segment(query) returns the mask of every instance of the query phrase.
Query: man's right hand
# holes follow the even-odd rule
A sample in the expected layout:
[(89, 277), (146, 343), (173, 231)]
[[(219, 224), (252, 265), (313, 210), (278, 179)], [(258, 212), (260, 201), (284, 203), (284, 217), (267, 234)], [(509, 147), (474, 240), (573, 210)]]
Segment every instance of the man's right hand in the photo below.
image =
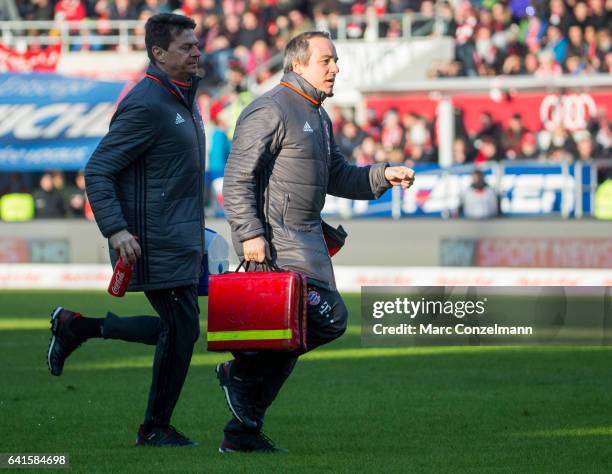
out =
[(133, 264), (141, 255), (141, 248), (136, 239), (131, 233), (126, 230), (122, 230), (110, 236), (109, 242), (111, 246), (121, 257), (124, 262), (128, 261)]
[(269, 246), (266, 240), (261, 236), (259, 236), (252, 239), (243, 242), (243, 251), (244, 257), (247, 262), (252, 261), (259, 263), (263, 263), (266, 259), (271, 260)]

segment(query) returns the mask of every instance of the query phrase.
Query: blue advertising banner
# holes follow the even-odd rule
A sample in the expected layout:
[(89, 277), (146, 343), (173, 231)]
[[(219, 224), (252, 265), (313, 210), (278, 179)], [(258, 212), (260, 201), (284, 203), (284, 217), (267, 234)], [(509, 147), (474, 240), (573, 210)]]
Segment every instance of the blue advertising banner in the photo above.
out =
[(102, 137), (106, 132), (119, 97), (127, 82), (113, 82), (79, 78), (70, 78), (53, 74), (0, 74), (0, 171), (40, 171), (52, 169), (77, 170), (82, 169)]
[[(565, 215), (574, 216), (580, 208), (583, 215), (590, 215), (592, 208), (592, 193), (597, 185), (592, 164), (520, 163), (508, 162), (492, 163), (482, 169), (489, 186), (497, 192), (502, 214), (512, 216)], [(416, 165), (417, 178), (413, 187), (408, 192), (388, 190), (379, 200), (363, 201), (343, 199), (327, 195), (323, 216), (332, 216), (362, 218), (374, 218), (419, 216), (424, 217), (459, 216), (465, 190), (471, 185), (473, 168), (469, 166), (442, 169), (436, 165)], [(223, 178), (218, 178), (213, 184), (212, 195), (216, 197), (215, 216), (223, 217), (221, 190)]]
[[(585, 216), (591, 213), (591, 190), (598, 184), (593, 181), (592, 165), (586, 164), (575, 165), (519, 163), (492, 163), (489, 168), (482, 168), (487, 182), (498, 193), (502, 214), (517, 216), (549, 215), (560, 214), (575, 215), (578, 207)], [(394, 203), (391, 191), (386, 192), (378, 201), (351, 201), (327, 196), (324, 214), (358, 217), (392, 217), (394, 207), (400, 211), (395, 215), (406, 216), (440, 217), (445, 214), (452, 216), (459, 216), (464, 193), (471, 183), (471, 168), (467, 167), (452, 168), (444, 170), (436, 166), (427, 165), (422, 167), (416, 166), (417, 178), (413, 187), (407, 192), (400, 191), (397, 196), (398, 202)]]

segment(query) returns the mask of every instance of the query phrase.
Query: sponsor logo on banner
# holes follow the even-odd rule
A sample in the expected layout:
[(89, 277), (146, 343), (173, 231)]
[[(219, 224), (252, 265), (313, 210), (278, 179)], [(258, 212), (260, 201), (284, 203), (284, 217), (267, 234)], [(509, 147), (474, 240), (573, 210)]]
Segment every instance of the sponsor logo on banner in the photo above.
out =
[(32, 239), (28, 243), (30, 257), (29, 261), (33, 263), (70, 263), (70, 248), (68, 240), (62, 239)]
[(540, 118), (545, 128), (549, 130), (553, 130), (561, 126), (570, 131), (586, 129), (589, 119), (596, 115), (597, 105), (591, 95), (584, 93), (580, 94), (556, 95), (549, 95), (545, 96), (540, 105)]
[(28, 262), (28, 250), (27, 241), (24, 239), (3, 236), (0, 240), (0, 263), (24, 263)]
[[(512, 165), (504, 168), (499, 186), (491, 172), (485, 170), (488, 184), (494, 188), (500, 190), (500, 205), (504, 215), (527, 216), (566, 212), (570, 214), (576, 210), (576, 182), (574, 165), (568, 166), (568, 174), (563, 174), (561, 166), (527, 165)], [(423, 169), (415, 165), (418, 178), (409, 191), (399, 193), (401, 215), (439, 216), (445, 211), (452, 215), (458, 214), (463, 194), (472, 181), (469, 173), (441, 175), (437, 166), (428, 166)], [(353, 201), (333, 196), (326, 197), (323, 215), (337, 215), (345, 217), (392, 217), (393, 193), (387, 192), (380, 198), (372, 201), (360, 200)], [(588, 188), (591, 184), (591, 165), (582, 165), (582, 177), (584, 188), (582, 199), (582, 212), (586, 214), (590, 212), (592, 203)], [(222, 207), (222, 178), (212, 185), (218, 202)], [(217, 217), (223, 217), (220, 210)]]
[(514, 237), (510, 238), (452, 239), (443, 239), (440, 243), (440, 265), (449, 266), (469, 267), (473, 266), (486, 267), (550, 268), (598, 268), (605, 269), (612, 268), (612, 239), (602, 238), (555, 238)]
[(478, 266), (507, 267), (560, 268), (612, 268), (612, 239), (562, 238), (486, 238), (478, 240), (476, 244), (475, 263)]
[(70, 257), (69, 242), (64, 239), (28, 239), (8, 237), (2, 237), (0, 240), (0, 263), (70, 263)]
[[(359, 292), (362, 286), (385, 285), (437, 286), (441, 285), (470, 286), (608, 286), (612, 285), (612, 278), (608, 269), (549, 269), (426, 267), (378, 267), (336, 266), (335, 271), (338, 290), (342, 292)], [(22, 265), (0, 264), (0, 288), (45, 289), (94, 289), (105, 290), (112, 275), (111, 265), (20, 264)]]
[(61, 45), (59, 44), (50, 46), (46, 48), (37, 50), (32, 48), (22, 53), (4, 45), (0, 44), (0, 72), (50, 72), (55, 71), (61, 54)]
[[(495, 120), (505, 126), (514, 113), (521, 114), (526, 128), (535, 131), (545, 129), (551, 130), (561, 125), (572, 131), (586, 128), (587, 121), (595, 115), (598, 108), (605, 108), (612, 111), (612, 93), (609, 89), (588, 92), (570, 92), (559, 94), (551, 94), (546, 91), (533, 92), (517, 91), (505, 97), (501, 102), (492, 100), (488, 93), (464, 95), (453, 95), (452, 102), (454, 107), (463, 112), (465, 127), (469, 133), (475, 133), (481, 128), (481, 113), (490, 112)], [(424, 94), (409, 94), (379, 95), (373, 94), (365, 98), (366, 108), (375, 110), (380, 118), (389, 109), (393, 107), (402, 113), (412, 112), (422, 115), (431, 121), (435, 118), (439, 101), (434, 97)]]
[(0, 74), (0, 139), (4, 145), (0, 148), (0, 171), (30, 171), (52, 169), (77, 170), (83, 167), (102, 137), (108, 130), (109, 123), (116, 106), (116, 101), (125, 86), (125, 82), (110, 82), (79, 78), (75, 79), (52, 74)]

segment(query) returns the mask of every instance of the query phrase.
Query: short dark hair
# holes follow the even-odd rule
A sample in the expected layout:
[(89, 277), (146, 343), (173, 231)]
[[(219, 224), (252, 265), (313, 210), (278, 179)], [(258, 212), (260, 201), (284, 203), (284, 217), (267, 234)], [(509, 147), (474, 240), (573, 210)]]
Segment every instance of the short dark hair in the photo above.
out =
[(331, 37), (329, 33), (322, 31), (308, 31), (300, 34), (291, 39), (288, 43), (284, 51), (283, 64), (284, 71), (285, 73), (293, 71), (293, 64), (296, 60), (302, 64), (307, 64), (310, 58), (309, 42), (310, 38), (319, 37), (325, 38), (331, 41)]
[(154, 63), (154, 58), (152, 50), (154, 46), (167, 50), (173, 39), (184, 30), (189, 29), (195, 29), (196, 24), (194, 20), (186, 16), (170, 13), (161, 13), (153, 16), (148, 19), (145, 25), (145, 43), (149, 59)]

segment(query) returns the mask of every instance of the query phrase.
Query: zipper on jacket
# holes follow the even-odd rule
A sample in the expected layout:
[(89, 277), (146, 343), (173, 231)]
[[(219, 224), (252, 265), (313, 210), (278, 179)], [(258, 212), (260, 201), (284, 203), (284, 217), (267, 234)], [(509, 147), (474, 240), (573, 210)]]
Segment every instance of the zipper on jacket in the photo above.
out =
[(326, 162), (329, 164), (331, 161), (331, 139), (330, 132), (327, 126), (327, 124), (323, 117), (320, 106), (319, 108), (318, 106), (317, 111), (319, 115), (320, 123), (323, 130), (324, 142), (327, 159)]
[(198, 201), (199, 209), (200, 231), (200, 239), (202, 252), (205, 252), (204, 229), (205, 224), (203, 214), (204, 214), (203, 201), (205, 193), (204, 186), (204, 173), (205, 171), (202, 167), (202, 162), (201, 149), (202, 149), (199, 132), (201, 129), (204, 140), (204, 146), (206, 146), (206, 142), (203, 127), (203, 123), (201, 127), (196, 117), (195, 113), (191, 112), (191, 116), (196, 129), (196, 139), (198, 143), (198, 157), (199, 183), (200, 195)]

